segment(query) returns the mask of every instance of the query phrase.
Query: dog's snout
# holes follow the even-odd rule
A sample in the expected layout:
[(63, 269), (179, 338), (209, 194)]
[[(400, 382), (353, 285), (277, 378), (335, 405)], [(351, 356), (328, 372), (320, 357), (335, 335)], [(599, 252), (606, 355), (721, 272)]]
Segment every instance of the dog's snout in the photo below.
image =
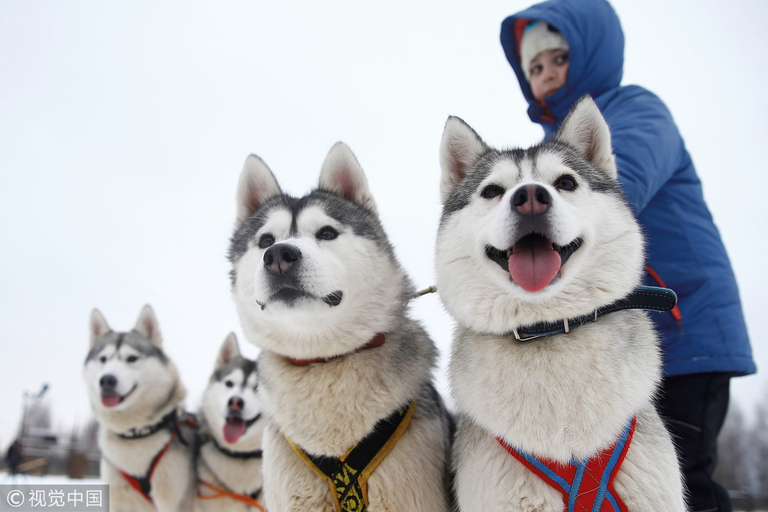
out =
[(101, 377), (99, 381), (100, 387), (105, 388), (115, 388), (117, 385), (117, 379), (114, 375), (110, 374), (106, 374)]
[(283, 275), (290, 271), (293, 267), (301, 258), (301, 253), (299, 249), (288, 244), (275, 244), (267, 249), (264, 255), (263, 261), (266, 268), (270, 273), (278, 275)]
[(545, 213), (551, 204), (552, 199), (547, 189), (540, 185), (525, 185), (515, 191), (511, 199), (511, 208), (521, 214), (533, 216)]
[(241, 411), (244, 407), (245, 404), (243, 399), (239, 397), (231, 397), (228, 402), (228, 408), (233, 411)]

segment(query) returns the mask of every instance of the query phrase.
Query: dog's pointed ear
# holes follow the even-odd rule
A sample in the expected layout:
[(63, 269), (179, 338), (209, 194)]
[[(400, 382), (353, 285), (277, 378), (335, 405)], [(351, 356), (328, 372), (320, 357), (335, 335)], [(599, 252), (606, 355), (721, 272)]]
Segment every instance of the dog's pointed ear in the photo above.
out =
[(241, 355), (241, 354), (235, 333), (231, 331), (224, 341), (220, 349), (215, 366), (215, 370), (219, 370), (228, 364), (233, 359)]
[(97, 343), (101, 337), (111, 331), (111, 330), (104, 317), (99, 310), (94, 308), (91, 314), (90, 321), (90, 348), (93, 348)]
[(468, 173), (471, 167), (482, 154), (486, 152), (489, 148), (476, 132), (460, 118), (451, 115), (446, 121), (440, 147), (440, 162), (442, 173), (440, 186), (441, 202), (444, 204)]
[(366, 177), (358, 161), (348, 146), (342, 142), (338, 142), (330, 150), (323, 164), (319, 180), (318, 188), (339, 195), (377, 215), (377, 207), (369, 188)]
[(257, 210), (268, 200), (282, 193), (280, 186), (269, 168), (262, 159), (255, 155), (250, 155), (246, 160), (238, 182), (236, 197), (236, 214), (235, 229), (237, 229)]
[(567, 144), (574, 148), (588, 161), (614, 179), (618, 176), (615, 160), (611, 146), (611, 137), (609, 127), (593, 99), (587, 95), (578, 100), (564, 120), (557, 134), (555, 139)]
[(158, 322), (154, 312), (150, 305), (146, 304), (142, 309), (137, 320), (134, 330), (148, 339), (158, 348), (162, 348), (162, 335), (160, 331)]

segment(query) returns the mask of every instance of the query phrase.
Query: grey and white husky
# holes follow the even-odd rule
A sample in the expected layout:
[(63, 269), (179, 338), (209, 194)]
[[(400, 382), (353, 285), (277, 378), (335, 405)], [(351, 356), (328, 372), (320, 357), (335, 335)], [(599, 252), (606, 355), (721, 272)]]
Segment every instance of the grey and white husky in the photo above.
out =
[(662, 374), (658, 340), (646, 312), (629, 309), (607, 312), (635, 301), (675, 302), (670, 293), (638, 288), (643, 266), (642, 234), (620, 192), (608, 127), (594, 102), (588, 96), (575, 105), (554, 140), (526, 149), (497, 150), (490, 147), (466, 124), (455, 116), (447, 120), (441, 144), (441, 193), (443, 208), (436, 244), (437, 287), (444, 304), (457, 322), (449, 371), (452, 391), (461, 413), (454, 453), (458, 502), (462, 511), (546, 511), (581, 510), (582, 500), (590, 498), (589, 510), (617, 510), (621, 500), (630, 511), (683, 511), (685, 506), (673, 443), (655, 409), (653, 399)]
[(259, 358), (260, 392), (269, 421), (264, 434), (264, 483), (269, 512), (350, 510), (431, 512), (447, 510), (446, 462), (449, 450), (449, 416), (433, 386), (431, 372), (437, 358), (436, 348), (422, 327), (406, 315), (414, 287), (399, 264), (378, 217), (377, 208), (360, 165), (348, 147), (340, 142), (331, 149), (322, 167), (317, 189), (298, 199), (284, 194), (265, 162), (253, 155), (246, 160), (237, 188), (237, 219), (229, 253), (232, 266), (232, 292), (247, 339), (263, 349)]
[(116, 512), (155, 511), (190, 511), (194, 505), (194, 440), (182, 425), (183, 413), (180, 408), (186, 392), (174, 364), (162, 350), (162, 336), (153, 310), (147, 305), (142, 310), (134, 329), (128, 332), (113, 332), (101, 313), (94, 308), (90, 322), (90, 349), (84, 365), (84, 378), (93, 410), (100, 427), (98, 441), (102, 453), (101, 479), (110, 485), (110, 510)]
[(235, 334), (231, 332), (220, 348), (214, 370), (204, 394), (201, 408), (202, 432), (202, 443), (197, 462), (199, 509), (205, 511), (232, 512), (264, 510), (262, 504), (262, 436), (265, 423), (258, 394), (258, 368), (255, 361), (242, 357)]

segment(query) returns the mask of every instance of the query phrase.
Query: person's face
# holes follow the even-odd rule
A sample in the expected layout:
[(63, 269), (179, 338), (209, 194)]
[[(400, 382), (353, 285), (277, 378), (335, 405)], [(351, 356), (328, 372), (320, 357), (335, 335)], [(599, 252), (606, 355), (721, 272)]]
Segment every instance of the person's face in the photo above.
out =
[(529, 69), (530, 77), (530, 84), (534, 98), (538, 100), (542, 100), (546, 97), (552, 94), (565, 84), (569, 65), (569, 55), (568, 50), (546, 50), (541, 52), (531, 61)]

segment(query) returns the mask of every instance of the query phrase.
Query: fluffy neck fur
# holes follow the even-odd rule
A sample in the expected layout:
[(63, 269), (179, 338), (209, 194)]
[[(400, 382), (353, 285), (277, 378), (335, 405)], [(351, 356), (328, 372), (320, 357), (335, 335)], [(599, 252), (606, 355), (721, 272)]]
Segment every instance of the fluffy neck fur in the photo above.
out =
[(259, 361), (262, 383), (260, 394), (267, 412), (283, 433), (310, 453), (341, 457), (371, 430), (377, 421), (414, 398), (431, 378), (430, 370), (434, 366), (437, 355), (435, 348), (422, 329), (412, 320), (405, 318), (399, 324), (401, 328), (386, 333), (386, 342), (380, 347), (364, 350), (327, 363), (320, 363), (302, 367), (293, 366), (286, 358), (270, 351), (261, 352)]
[(573, 458), (584, 459), (611, 444), (628, 420), (647, 404), (660, 379), (660, 356), (649, 320), (643, 312), (625, 311), (607, 316), (594, 323), (568, 333), (528, 342), (518, 342), (514, 338), (479, 334), (461, 327), (456, 331), (450, 368), (450, 377), (454, 396), (461, 410), (493, 436), (500, 436), (515, 447), (537, 455), (565, 462)]
[[(221, 452), (211, 441), (201, 447), (199, 464), (203, 464), (210, 474), (209, 475), (201, 474), (204, 479), (213, 477), (209, 483), (218, 486), (224, 486), (226, 490), (237, 493), (249, 495), (262, 487), (262, 458), (254, 457), (245, 459), (233, 458)], [(253, 436), (256, 442), (249, 442), (249, 446), (254, 446), (247, 451), (261, 449), (261, 435)]]

